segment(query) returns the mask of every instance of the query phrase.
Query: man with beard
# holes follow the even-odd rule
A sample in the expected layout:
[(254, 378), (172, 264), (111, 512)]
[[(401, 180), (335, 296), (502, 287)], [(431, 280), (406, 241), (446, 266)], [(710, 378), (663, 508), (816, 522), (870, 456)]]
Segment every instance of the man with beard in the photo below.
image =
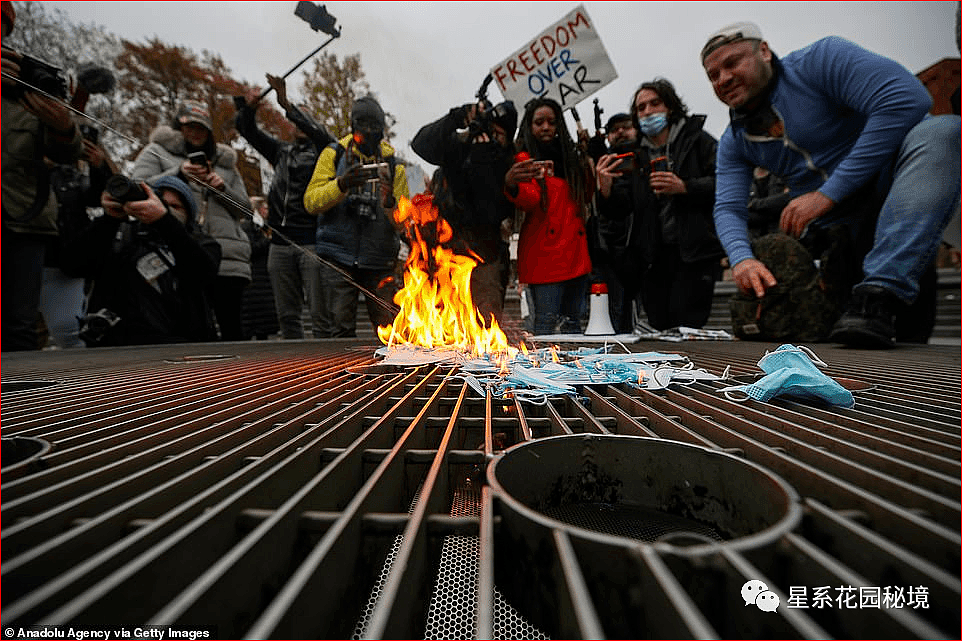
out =
[(425, 160), (440, 167), (433, 177), (431, 189), (440, 214), (451, 226), (454, 234), (451, 245), (458, 254), (480, 257), (481, 261), (474, 269), (471, 278), (472, 300), (485, 322), (489, 326), (492, 316), (501, 324), (504, 299), (510, 273), (509, 250), (502, 233), (502, 223), (513, 216), (514, 208), (504, 195), (504, 176), (513, 163), (513, 148), (510, 144), (517, 125), (517, 112), (512, 102), (508, 101), (492, 107), (484, 101), (452, 108), (444, 117), (421, 128), (412, 142), (412, 148)]
[[(896, 344), (896, 315), (910, 310), (920, 293), (920, 278), (932, 262), (943, 232), (959, 199), (960, 120), (958, 116), (927, 117), (932, 101), (924, 86), (902, 65), (838, 37), (827, 37), (782, 58), (775, 56), (756, 24), (743, 21), (723, 28), (708, 37), (699, 57), (717, 97), (731, 109), (731, 123), (718, 143), (717, 187), (714, 217), (719, 238), (728, 254), (738, 288), (762, 302), (779, 283), (771, 268), (756, 256), (747, 229), (749, 214), (747, 203), (754, 168), (760, 166), (778, 175), (789, 187), (791, 199), (780, 214), (780, 231), (800, 240), (835, 224), (849, 225), (856, 240), (869, 239), (848, 305), (829, 336), (830, 340), (858, 347), (885, 348)], [(885, 202), (870, 212), (859, 211), (861, 203), (877, 198)]]

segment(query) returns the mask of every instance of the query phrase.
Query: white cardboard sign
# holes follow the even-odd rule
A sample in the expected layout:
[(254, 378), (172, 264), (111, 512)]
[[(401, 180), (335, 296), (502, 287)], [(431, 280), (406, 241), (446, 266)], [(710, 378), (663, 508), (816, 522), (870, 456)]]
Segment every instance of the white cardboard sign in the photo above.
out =
[(506, 100), (512, 100), (520, 111), (529, 100), (540, 97), (554, 98), (564, 109), (571, 108), (618, 77), (598, 34), (583, 5), (579, 5), (560, 20), (541, 32), (512, 55), (491, 69), (492, 77)]

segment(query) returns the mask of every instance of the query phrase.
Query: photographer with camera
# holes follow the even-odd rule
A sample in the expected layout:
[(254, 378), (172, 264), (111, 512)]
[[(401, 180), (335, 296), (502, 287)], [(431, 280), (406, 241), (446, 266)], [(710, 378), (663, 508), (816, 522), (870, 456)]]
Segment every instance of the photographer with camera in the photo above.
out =
[[(712, 214), (714, 200), (716, 139), (703, 130), (705, 115), (689, 115), (687, 107), (668, 80), (658, 78), (640, 86), (633, 95), (631, 106), (632, 121), (640, 133), (638, 151), (631, 157), (622, 159), (615, 154), (604, 156), (598, 161), (599, 208), (603, 216), (614, 216), (632, 210), (634, 217), (628, 251), (619, 267), (625, 286), (638, 291), (650, 326), (659, 331), (681, 326), (702, 328), (710, 316), (715, 281), (721, 276), (720, 260), (724, 254), (715, 232)], [(629, 174), (630, 180), (618, 180), (625, 162), (635, 160), (636, 166)]]
[(92, 312), (82, 319), (80, 334), (89, 347), (204, 341), (216, 339), (206, 292), (215, 280), (220, 259), (220, 246), (215, 240), (197, 230), (197, 207), (191, 188), (178, 177), (163, 176), (148, 183), (134, 181), (121, 175), (114, 175), (108, 181), (100, 200), (106, 214), (93, 220), (87, 228), (64, 247), (63, 262), (65, 268), (91, 279), (92, 283), (87, 309)]
[[(45, 252), (49, 244), (57, 242), (57, 204), (50, 186), (49, 170), (44, 161), (45, 156), (55, 163), (72, 163), (79, 157), (82, 149), (81, 136), (68, 108), (59, 98), (66, 98), (66, 85), (59, 70), (4, 46), (2, 50), (2, 216), (3, 249), (2, 256), (2, 351), (40, 349), (37, 329)], [(12, 2), (0, 2), (3, 42), (7, 40), (13, 30), (16, 17)], [(29, 87), (35, 87), (58, 98), (39, 93)]]
[(216, 285), (209, 292), (222, 340), (243, 340), (241, 310), (243, 290), (251, 280), (251, 244), (241, 222), (249, 216), (249, 200), (243, 180), (236, 166), (237, 154), (230, 146), (215, 142), (210, 114), (202, 103), (187, 99), (179, 107), (172, 126), (160, 125), (150, 134), (150, 142), (136, 158), (132, 179), (151, 181), (162, 176), (178, 176), (191, 187), (199, 208), (198, 221), (202, 230), (221, 244), (222, 254)]
[[(319, 216), (316, 245), (318, 255), (349, 273), (354, 281), (389, 302), (397, 290), (395, 270), (400, 241), (392, 215), (399, 198), (408, 196), (408, 188), (403, 165), (398, 163), (393, 148), (383, 139), (386, 122), (384, 111), (373, 97), (366, 96), (358, 99), (351, 108), (351, 133), (322, 150), (304, 196), (304, 205), (308, 213)], [(321, 276), (324, 299), (321, 334), (323, 338), (355, 336), (358, 289), (329, 265), (321, 265)], [(391, 325), (393, 316), (369, 297), (365, 297), (369, 315), (374, 326)]]
[(494, 106), (482, 97), (478, 102), (452, 108), (444, 117), (421, 128), (411, 143), (413, 149), (426, 161), (440, 167), (433, 177), (431, 191), (440, 214), (452, 227), (453, 237), (450, 244), (456, 253), (470, 256), (475, 253), (482, 261), (472, 271), (470, 286), (473, 301), (485, 322), (489, 325), (492, 315), (501, 325), (504, 298), (510, 275), (510, 261), (509, 248), (503, 237), (502, 224), (513, 217), (514, 208), (504, 195), (504, 176), (513, 163), (513, 138), (517, 125), (517, 112), (511, 100)]
[(328, 144), (336, 142), (332, 136), (301, 109), (291, 104), (287, 99), (286, 84), (283, 79), (267, 74), (267, 80), (276, 93), (278, 105), (284, 109), (286, 117), (297, 126), (294, 143), (290, 143), (272, 137), (257, 127), (255, 113), (261, 102), (254, 89), (247, 95), (236, 116), (235, 125), (238, 131), (274, 168), (273, 180), (267, 198), (268, 214), (267, 223), (281, 234), (272, 234), (268, 257), (268, 267), (283, 339), (300, 339), (304, 337), (301, 315), (305, 294), (310, 313), (314, 338), (321, 337), (322, 315), (322, 291), (320, 266), (310, 254), (291, 245), (285, 238), (303, 247), (313, 250), (318, 216), (309, 214), (304, 207), (304, 194), (311, 179), (319, 155)]

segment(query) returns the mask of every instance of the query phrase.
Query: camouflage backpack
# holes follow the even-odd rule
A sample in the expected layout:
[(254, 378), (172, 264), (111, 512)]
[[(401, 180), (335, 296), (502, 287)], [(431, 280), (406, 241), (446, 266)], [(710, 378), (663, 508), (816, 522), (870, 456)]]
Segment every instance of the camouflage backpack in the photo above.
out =
[(782, 233), (764, 235), (751, 243), (756, 258), (765, 264), (774, 276), (778, 284), (768, 290), (762, 299), (738, 291), (730, 300), (733, 333), (742, 340), (816, 342), (826, 339), (840, 314), (847, 289), (844, 283), (828, 283), (837, 279), (823, 279), (826, 270), (834, 268), (823, 253), (821, 257), (821, 266), (817, 267), (812, 255), (800, 241)]

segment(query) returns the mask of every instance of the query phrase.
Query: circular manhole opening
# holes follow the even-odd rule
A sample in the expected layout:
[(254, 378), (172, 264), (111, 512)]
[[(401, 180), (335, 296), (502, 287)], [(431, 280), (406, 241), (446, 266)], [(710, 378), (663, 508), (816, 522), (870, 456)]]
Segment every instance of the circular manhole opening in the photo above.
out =
[(0, 439), (2, 446), (1, 452), (3, 464), (3, 469), (7, 470), (16, 466), (22, 465), (39, 458), (46, 454), (51, 448), (51, 444), (45, 440), (32, 437), (8, 437)]
[(59, 384), (57, 381), (39, 380), (5, 380), (0, 382), (0, 392), (6, 392), (29, 391), (43, 388)]
[(569, 435), (541, 439), (515, 446), (488, 467), (488, 481), (513, 510), (544, 525), (650, 543), (658, 543), (687, 548), (738, 541), (747, 546), (771, 540), (796, 525), (801, 514), (796, 491), (776, 475), (749, 461), (715, 450), (667, 440), (617, 435)]

